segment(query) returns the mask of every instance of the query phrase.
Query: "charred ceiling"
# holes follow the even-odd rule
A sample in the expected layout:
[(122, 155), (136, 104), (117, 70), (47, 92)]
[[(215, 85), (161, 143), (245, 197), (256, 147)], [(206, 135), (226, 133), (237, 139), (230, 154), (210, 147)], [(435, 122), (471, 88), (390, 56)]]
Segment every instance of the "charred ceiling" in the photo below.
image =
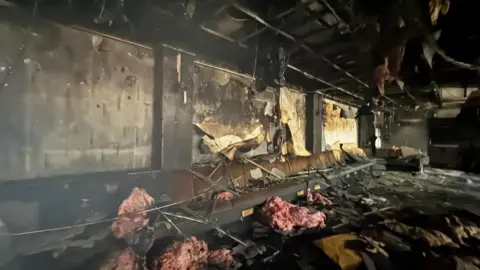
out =
[(382, 106), (389, 108), (401, 107), (409, 110), (426, 103), (441, 104), (440, 87), (479, 87), (480, 45), (480, 28), (476, 27), (480, 2), (464, 0), (426, 0), (422, 1), (406, 0), (375, 1), (371, 0), (344, 0), (340, 1), (318, 0), (257, 1), (251, 0), (235, 1), (213, 0), (139, 0), (9, 0), (14, 4), (37, 15), (53, 19), (61, 23), (73, 25), (147, 44), (167, 43), (185, 49), (221, 65), (254, 75), (257, 79), (255, 86), (259, 91), (266, 85), (281, 85), (285, 83), (300, 86), (307, 92), (318, 91), (330, 97), (352, 104), (363, 105), (374, 98)]

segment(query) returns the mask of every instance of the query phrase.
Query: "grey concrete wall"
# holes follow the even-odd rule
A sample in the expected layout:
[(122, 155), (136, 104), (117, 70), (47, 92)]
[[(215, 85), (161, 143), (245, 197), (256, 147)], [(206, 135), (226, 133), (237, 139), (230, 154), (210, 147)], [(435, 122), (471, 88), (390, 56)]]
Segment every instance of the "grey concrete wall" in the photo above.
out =
[(427, 121), (429, 113), (423, 110), (412, 111), (410, 112), (399, 110), (393, 117), (390, 126), (390, 133), (389, 140), (382, 143), (382, 148), (388, 148), (392, 146), (407, 146), (415, 148), (421, 148), (424, 152), (428, 152), (428, 121)]
[[(189, 198), (194, 189), (192, 179), (186, 179), (182, 173), (167, 171), (156, 173), (145, 173), (145, 169), (158, 164), (151, 164), (152, 143), (156, 152), (163, 151), (167, 167), (187, 167), (192, 155), (191, 141), (193, 90), (188, 77), (196, 76), (192, 65), (184, 62), (193, 60), (184, 57), (178, 70), (177, 52), (155, 53), (155, 62), (152, 50), (139, 47), (68, 28), (52, 25), (38, 19), (28, 22), (20, 16), (0, 10), (0, 171), (0, 232), (22, 233), (26, 231), (47, 229), (87, 222), (94, 222), (116, 216), (119, 204), (126, 198), (134, 186), (145, 188), (157, 200), (166, 194), (173, 200)], [(1, 267), (16, 255), (21, 256), (43, 253), (68, 266), (60, 269), (72, 269), (76, 262), (113, 247), (108, 241), (110, 221), (95, 226), (8, 238), (8, 244), (0, 241), (0, 269), (15, 269), (9, 266)], [(224, 107), (234, 115), (243, 111), (223, 101), (237, 99), (247, 83), (234, 78), (228, 93), (218, 92)], [(264, 102), (275, 100), (272, 91), (256, 96), (254, 101), (255, 113), (263, 114)], [(177, 77), (179, 68), (182, 75), (179, 86)], [(186, 104), (183, 97), (183, 90), (188, 91)], [(174, 131), (167, 136), (162, 131)], [(24, 257), (19, 257), (18, 261), (24, 261)]]
[(0, 117), (0, 128), (1, 132), (0, 145), (0, 180), (8, 180), (67, 174), (71, 174), (150, 167), (152, 132), (152, 114), (153, 64), (152, 51), (69, 28), (51, 25), (36, 18), (31, 27), (13, 17), (8, 22), (0, 21)]
[(381, 146), (383, 148), (393, 146), (407, 146), (415, 148), (421, 148), (424, 152), (428, 152), (428, 134), (427, 127), (425, 122), (414, 124), (401, 124), (400, 126), (396, 125), (393, 126), (389, 141)]

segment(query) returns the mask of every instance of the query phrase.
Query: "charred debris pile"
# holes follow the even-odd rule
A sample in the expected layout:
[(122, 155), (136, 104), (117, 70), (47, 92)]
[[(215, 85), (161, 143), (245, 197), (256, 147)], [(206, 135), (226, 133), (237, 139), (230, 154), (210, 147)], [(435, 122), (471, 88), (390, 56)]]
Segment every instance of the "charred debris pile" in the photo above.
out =
[[(206, 183), (193, 195), (181, 200), (145, 187), (134, 187), (119, 205), (115, 217), (101, 221), (108, 236), (88, 248), (66, 249), (60, 258), (80, 261), (75, 268), (60, 266), (60, 261), (49, 252), (41, 253), (56, 263), (44, 269), (158, 270), (214, 269), (402, 269), (409, 267), (416, 269), (479, 269), (480, 211), (477, 206), (480, 201), (480, 178), (462, 172), (423, 168), (425, 155), (414, 152), (405, 158), (408, 149), (388, 151), (388, 158), (374, 160), (354, 155), (352, 151), (344, 151), (340, 156), (334, 151), (304, 159), (289, 159), (283, 169), (287, 172), (283, 175), (275, 162), (247, 159), (244, 164), (237, 165), (223, 162), (205, 170), (197, 168), (185, 169), (186, 173), (195, 176), (192, 181)], [(85, 223), (85, 233), (74, 239), (80, 242), (89, 233), (97, 233), (99, 226)], [(256, 168), (264, 173), (255, 180)], [(387, 170), (392, 164), (397, 170)], [(244, 175), (244, 182), (236, 175)], [(247, 183), (238, 185), (235, 180)]]
[(216, 187), (218, 191), (211, 194), (209, 201), (201, 197), (174, 203), (164, 200), (159, 204), (143, 189), (135, 188), (127, 199), (119, 206), (118, 217), (111, 227), (112, 232), (123, 244), (114, 252), (102, 258), (101, 266), (94, 266), (103, 270), (144, 269), (303, 269), (405, 269), (409, 267), (416, 269), (480, 269), (480, 217), (475, 207), (480, 198), (480, 181), (474, 177), (440, 170), (426, 169), (415, 173), (394, 171), (386, 171), (384, 167), (377, 164), (346, 174), (339, 169), (330, 172), (318, 171), (310, 173), (302, 189), (297, 190), (293, 199), (287, 196), (263, 193), (263, 202), (236, 214), (234, 206), (228, 211), (237, 218), (229, 219), (213, 214), (217, 206), (237, 200), (249, 193), (245, 191), (229, 191), (229, 187)]

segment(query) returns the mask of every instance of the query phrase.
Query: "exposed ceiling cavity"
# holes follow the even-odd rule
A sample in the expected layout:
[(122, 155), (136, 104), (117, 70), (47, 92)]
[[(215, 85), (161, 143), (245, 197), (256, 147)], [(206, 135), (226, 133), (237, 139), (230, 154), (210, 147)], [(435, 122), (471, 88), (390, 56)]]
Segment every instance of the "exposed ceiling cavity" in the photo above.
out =
[(426, 104), (442, 105), (446, 87), (475, 89), (479, 86), (480, 46), (480, 28), (476, 27), (480, 8), (480, 1), (458, 0), (392, 0), (379, 2), (372, 0), (301, 0), (267, 1), (245, 0), (241, 1), (211, 0), (45, 0), (39, 1), (11, 0), (3, 3), (11, 3), (38, 16), (43, 16), (65, 24), (75, 25), (145, 44), (167, 43), (178, 46), (219, 64), (227, 64), (241, 72), (251, 74), (266, 84), (293, 84), (309, 92), (315, 91), (334, 99), (359, 106), (372, 101), (384, 109), (397, 109), (412, 110)]

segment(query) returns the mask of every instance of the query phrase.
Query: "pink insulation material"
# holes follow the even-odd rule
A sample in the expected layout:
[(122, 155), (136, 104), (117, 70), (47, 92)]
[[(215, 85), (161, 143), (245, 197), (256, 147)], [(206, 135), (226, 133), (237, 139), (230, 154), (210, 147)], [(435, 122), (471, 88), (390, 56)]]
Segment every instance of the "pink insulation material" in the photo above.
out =
[(115, 220), (112, 225), (111, 228), (112, 233), (118, 238), (126, 238), (131, 236), (138, 230), (144, 227), (148, 224), (148, 217), (147, 213), (138, 213), (148, 209), (153, 206), (154, 200), (146, 191), (140, 188), (135, 187), (132, 191), (128, 198), (123, 201), (118, 210), (119, 219)]
[(158, 260), (159, 265), (158, 270), (194, 270), (199, 269), (202, 264), (209, 264), (218, 266), (222, 269), (230, 269), (234, 262), (234, 260), (230, 250), (223, 249), (212, 251), (208, 251), (208, 247), (205, 242), (194, 237), (191, 237), (182, 242), (176, 242), (167, 249)]
[(307, 191), (307, 202), (316, 204), (327, 205), (332, 205), (332, 203), (329, 199), (325, 197), (321, 194), (317, 192), (313, 192), (313, 194), (309, 188)]
[(385, 58), (385, 63), (376, 67), (374, 72), (375, 82), (376, 86), (381, 94), (382, 95), (384, 95), (385, 91), (384, 86), (385, 88), (385, 82), (393, 80), (393, 78), (388, 68), (388, 58)]
[(216, 199), (223, 200), (231, 200), (233, 198), (233, 194), (231, 192), (225, 191), (227, 192), (224, 192), (217, 194)]
[(203, 241), (199, 240), (195, 237), (191, 237), (186, 240), (182, 242), (176, 242), (165, 251), (159, 260), (159, 266), (158, 270), (194, 270), (198, 269), (200, 264), (206, 262), (208, 258), (208, 248), (207, 244)]
[(129, 249), (125, 249), (118, 255), (114, 257), (109, 257), (106, 263), (100, 267), (100, 270), (136, 270), (135, 256), (133, 252)]
[(221, 250), (217, 250), (209, 252), (208, 259), (208, 263), (214, 265), (221, 266), (222, 269), (227, 269), (231, 266), (233, 265), (234, 261), (231, 251), (227, 249), (219, 249)]
[(309, 228), (320, 227), (324, 227), (326, 218), (325, 214), (319, 211), (312, 212), (305, 207), (300, 207), (284, 201), (278, 197), (270, 197), (261, 209), (261, 213), (270, 227), (279, 229), (283, 231), (291, 231), (295, 227), (304, 227)]

